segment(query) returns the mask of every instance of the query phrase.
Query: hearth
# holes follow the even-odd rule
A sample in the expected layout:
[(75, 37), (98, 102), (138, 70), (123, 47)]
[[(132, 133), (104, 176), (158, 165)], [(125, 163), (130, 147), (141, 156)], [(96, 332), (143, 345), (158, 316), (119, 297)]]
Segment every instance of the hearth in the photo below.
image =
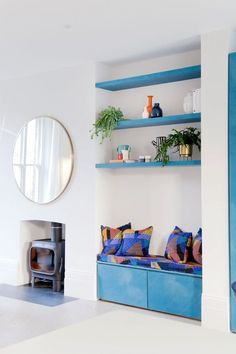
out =
[(53, 284), (53, 291), (61, 292), (61, 287), (64, 281), (65, 265), (65, 240), (63, 239), (64, 233), (64, 224), (52, 222), (51, 225), (50, 238), (46, 239), (33, 240), (30, 248), (29, 257), (29, 264), (31, 272), (31, 279), (32, 285), (34, 288), (36, 279), (51, 280)]

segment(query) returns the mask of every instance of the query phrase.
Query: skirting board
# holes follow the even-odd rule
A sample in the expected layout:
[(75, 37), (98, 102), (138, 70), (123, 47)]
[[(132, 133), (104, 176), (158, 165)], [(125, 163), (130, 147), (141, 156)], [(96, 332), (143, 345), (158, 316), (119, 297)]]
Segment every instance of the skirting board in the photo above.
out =
[(202, 294), (202, 327), (210, 329), (214, 329), (226, 332), (230, 332), (229, 306), (229, 297), (215, 297)]
[(65, 278), (65, 287), (64, 292), (66, 296), (69, 296), (84, 299), (91, 300), (95, 300), (97, 299), (96, 292), (96, 273), (69, 268), (66, 269)]
[(13, 285), (17, 285), (17, 279), (18, 269), (18, 265), (17, 260), (5, 258), (0, 258), (0, 283), (3, 283)]

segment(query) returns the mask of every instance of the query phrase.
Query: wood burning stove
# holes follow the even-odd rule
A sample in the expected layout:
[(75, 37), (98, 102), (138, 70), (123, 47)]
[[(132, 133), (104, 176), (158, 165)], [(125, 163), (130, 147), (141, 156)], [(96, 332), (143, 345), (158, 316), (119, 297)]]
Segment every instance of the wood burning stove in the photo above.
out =
[(64, 280), (65, 264), (65, 240), (63, 239), (64, 233), (64, 225), (60, 223), (51, 222), (51, 227), (50, 238), (46, 239), (34, 240), (31, 245), (29, 255), (29, 264), (31, 272), (31, 278), (32, 286), (35, 287), (35, 279), (52, 280), (53, 284), (53, 291), (61, 292), (61, 286)]

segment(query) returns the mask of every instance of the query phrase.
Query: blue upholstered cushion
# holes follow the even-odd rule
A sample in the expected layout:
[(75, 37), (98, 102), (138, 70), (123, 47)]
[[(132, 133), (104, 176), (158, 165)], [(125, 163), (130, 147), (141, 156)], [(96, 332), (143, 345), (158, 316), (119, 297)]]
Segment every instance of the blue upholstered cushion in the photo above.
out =
[(192, 254), (194, 261), (200, 264), (202, 264), (202, 230), (200, 227), (196, 236), (193, 241), (192, 250)]
[(153, 227), (148, 227), (148, 228), (141, 230), (137, 230), (137, 231), (130, 229), (124, 231), (123, 234), (123, 238), (120, 249), (117, 251), (116, 255), (119, 256), (148, 256), (149, 252), (149, 246), (152, 233), (153, 229)]
[[(97, 256), (97, 260), (103, 262), (119, 264), (126, 265), (136, 266), (148, 268), (153, 268), (159, 270), (171, 271), (187, 273), (201, 275), (202, 273), (202, 266), (198, 264), (193, 262), (189, 262), (185, 264), (181, 263), (177, 263), (167, 259), (165, 257), (161, 256), (137, 257), (126, 256), (106, 255), (101, 254)], [(235, 284), (235, 294), (236, 292), (236, 282)]]
[(101, 225), (101, 231), (103, 247), (102, 254), (107, 254), (114, 255), (119, 249), (122, 243), (123, 231), (131, 228), (131, 223), (128, 223), (117, 228), (113, 228), (106, 226)]
[(172, 260), (177, 263), (186, 263), (188, 259), (189, 251), (190, 248), (192, 243), (192, 233), (187, 232), (183, 232), (178, 226), (174, 226), (176, 227), (170, 235), (167, 244), (165, 252), (165, 257), (170, 260)]

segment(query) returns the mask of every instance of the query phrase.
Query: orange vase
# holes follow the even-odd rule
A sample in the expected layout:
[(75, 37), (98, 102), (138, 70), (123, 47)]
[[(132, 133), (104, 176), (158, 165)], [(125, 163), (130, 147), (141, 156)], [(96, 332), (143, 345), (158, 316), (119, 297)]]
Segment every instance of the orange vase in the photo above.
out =
[(149, 114), (149, 118), (151, 118), (152, 110), (153, 102), (152, 104), (153, 98), (153, 96), (147, 96), (148, 100), (147, 106), (147, 110)]

